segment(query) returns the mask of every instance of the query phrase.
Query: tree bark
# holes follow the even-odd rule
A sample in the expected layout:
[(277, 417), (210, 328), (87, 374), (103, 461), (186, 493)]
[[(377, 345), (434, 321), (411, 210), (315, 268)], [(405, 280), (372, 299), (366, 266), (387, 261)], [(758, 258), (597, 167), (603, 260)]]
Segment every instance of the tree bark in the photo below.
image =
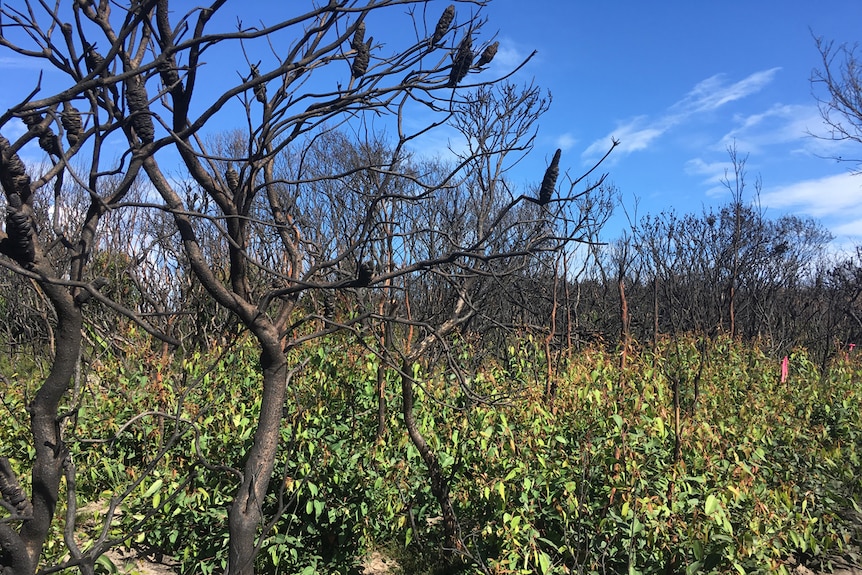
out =
[(413, 411), (414, 405), (414, 381), (412, 375), (412, 366), (406, 361), (401, 367), (402, 399), (403, 415), (406, 428), (412, 442), (419, 452), (428, 470), (432, 493), (440, 506), (443, 520), (444, 534), (444, 549), (450, 552), (462, 551), (462, 547), (457, 519), (449, 494), (449, 485), (448, 480), (443, 473), (439, 460), (423, 436), (417, 425)]
[(263, 390), (260, 416), (243, 472), (243, 479), (229, 511), (229, 561), (227, 573), (231, 575), (252, 575), (254, 571), (254, 560), (256, 556), (255, 539), (263, 516), (262, 507), (273, 471), (278, 448), (288, 372), (287, 362), (276, 330), (270, 326), (270, 329), (255, 330), (262, 347), (261, 360), (263, 379)]
[[(30, 502), (27, 509), (29, 515), (23, 518), (18, 534), (4, 525), (0, 535), (0, 545), (7, 555), (0, 564), (6, 567), (7, 572), (17, 575), (30, 575), (35, 572), (52, 523), (58, 499), (59, 487), (63, 472), (63, 463), (68, 453), (62, 438), (59, 411), (60, 403), (73, 378), (79, 357), (82, 339), (82, 312), (66, 288), (45, 282), (42, 287), (56, 309), (58, 320), (56, 334), (58, 344), (50, 372), (29, 406), (33, 443), (36, 453), (31, 473), (32, 481)], [(10, 467), (4, 466), (2, 482), (17, 481)]]

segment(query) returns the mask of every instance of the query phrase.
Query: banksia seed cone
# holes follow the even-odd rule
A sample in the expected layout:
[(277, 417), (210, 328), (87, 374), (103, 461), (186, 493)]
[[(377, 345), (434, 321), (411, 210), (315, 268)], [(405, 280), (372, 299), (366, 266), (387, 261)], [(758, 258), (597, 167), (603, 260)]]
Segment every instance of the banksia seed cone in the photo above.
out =
[(370, 59), (370, 42), (361, 44), (356, 50), (357, 52), (351, 68), (352, 75), (354, 78), (358, 78), (366, 73)]
[(75, 146), (80, 139), (83, 131), (80, 112), (68, 102), (64, 102), (63, 111), (60, 116), (62, 126), (66, 132), (66, 137), (70, 146)]
[[(11, 473), (4, 469), (3, 473), (0, 473), (0, 497), (14, 507), (17, 515), (22, 516), (32, 515), (33, 511), (32, 505), (27, 495), (21, 487), (13, 473)], [(4, 461), (1, 465), (5, 467), (9, 466), (8, 461)]]
[(324, 316), (328, 319), (334, 319), (337, 311), (336, 304), (334, 297), (330, 293), (326, 293), (323, 298), (323, 306)]
[(555, 188), (557, 179), (559, 174), (559, 162), (561, 154), (561, 150), (557, 149), (553, 158), (545, 173), (539, 192), (538, 203), (543, 206), (550, 202), (552, 194)]
[(235, 169), (230, 165), (225, 172), (225, 178), (228, 184), (229, 188), (232, 192), (236, 192), (239, 186), (239, 176)]
[(22, 121), (29, 129), (34, 130), (38, 133), (44, 132), (44, 128), (38, 128), (39, 124), (43, 121), (43, 116), (37, 112), (32, 112), (32, 113), (22, 116)]
[(359, 287), (364, 287), (368, 286), (371, 282), (373, 274), (373, 270), (370, 264), (366, 262), (359, 263), (356, 284)]
[(449, 5), (444, 11), (438, 21), (431, 39), (431, 47), (435, 46), (439, 42), (440, 42), (448, 30), (455, 16), (455, 5)]
[(20, 158), (16, 153), (10, 153), (11, 144), (6, 138), (0, 135), (0, 178), (7, 194), (16, 194), (21, 198), (29, 198), (31, 181), (26, 172), (26, 168)]
[(476, 65), (477, 67), (481, 67), (486, 65), (490, 63), (493, 59), (497, 52), (499, 46), (499, 42), (495, 40), (495, 42), (486, 47), (482, 53)]
[(57, 137), (52, 130), (48, 129), (39, 136), (39, 146), (48, 154), (56, 156), (61, 156), (60, 145)]
[(146, 90), (139, 77), (131, 77), (126, 82), (126, 98), (129, 110), (131, 114), (131, 122), (137, 136), (145, 144), (152, 143), (154, 139), (154, 126), (148, 104), (148, 98)]
[(50, 127), (42, 125), (44, 119), (42, 115), (36, 112), (22, 116), (22, 120), (29, 129), (39, 135), (38, 144), (46, 153), (58, 156), (60, 155), (60, 147), (56, 137)]
[(254, 88), (254, 94), (257, 101), (263, 104), (267, 102), (266, 86), (264, 84), (260, 84)]
[[(261, 84), (256, 85), (253, 89), (254, 94), (257, 101), (265, 105), (267, 101), (266, 88), (265, 84), (261, 83)], [(259, 71), (257, 65), (251, 65), (251, 75), (252, 79), (256, 79), (260, 77)]]
[(157, 68), (161, 76), (162, 81), (166, 89), (170, 90), (178, 84), (180, 80), (176, 68), (168, 61), (158, 64)]
[(26, 263), (32, 263), (35, 259), (35, 248), (32, 237), (33, 231), (30, 218), (20, 196), (16, 194), (8, 194), (6, 226), (8, 235), (14, 244), (16, 249), (16, 256)]
[[(85, 53), (85, 62), (87, 65), (89, 71), (91, 72), (103, 65), (105, 61), (103, 56), (96, 50), (94, 45), (90, 44), (86, 44)], [(105, 70), (101, 73), (107, 74), (107, 70)]]
[(455, 88), (464, 78), (467, 74), (472, 64), (473, 57), (472, 44), (472, 38), (468, 33), (461, 42), (452, 64), (448, 87)]
[(364, 38), (366, 27), (364, 20), (358, 24), (351, 42), (351, 48), (355, 50), (359, 50), (361, 46), (365, 46)]

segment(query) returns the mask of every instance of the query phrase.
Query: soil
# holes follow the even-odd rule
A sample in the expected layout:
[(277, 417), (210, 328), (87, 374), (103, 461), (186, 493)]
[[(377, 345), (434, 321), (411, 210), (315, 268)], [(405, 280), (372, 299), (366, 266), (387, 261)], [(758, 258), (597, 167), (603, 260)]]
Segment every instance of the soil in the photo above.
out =
[(136, 550), (112, 549), (104, 554), (117, 568), (118, 574), (153, 575), (176, 575), (179, 571), (179, 563), (171, 558), (166, 556), (159, 557)]
[(389, 558), (384, 557), (381, 553), (375, 551), (368, 556), (363, 563), (362, 575), (391, 575), (400, 571), (395, 561)]

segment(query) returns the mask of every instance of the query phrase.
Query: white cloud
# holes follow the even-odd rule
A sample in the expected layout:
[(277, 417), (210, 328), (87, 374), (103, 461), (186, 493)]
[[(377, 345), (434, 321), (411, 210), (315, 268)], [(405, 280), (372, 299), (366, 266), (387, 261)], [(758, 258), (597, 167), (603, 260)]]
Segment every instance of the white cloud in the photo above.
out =
[(570, 149), (578, 142), (571, 133), (567, 132), (560, 135), (556, 138), (555, 145), (565, 151)]
[(813, 216), (822, 222), (836, 237), (836, 241), (842, 245), (856, 243), (862, 238), (862, 176), (845, 173), (801, 181), (789, 185), (772, 188), (761, 193), (761, 203), (765, 207), (782, 211)]
[[(495, 72), (500, 73), (507, 73), (519, 66), (530, 56), (531, 52), (525, 49), (518, 43), (509, 37), (499, 37), (500, 44), (497, 52), (493, 60), (490, 65)], [(534, 54), (533, 59), (537, 58)]]
[(759, 91), (771, 82), (780, 68), (773, 68), (767, 70), (756, 72), (737, 82), (728, 85), (723, 74), (712, 76), (700, 82), (684, 97), (669, 107), (666, 113), (652, 120), (648, 116), (642, 115), (621, 123), (608, 135), (595, 141), (586, 148), (582, 155), (587, 160), (604, 153), (612, 137), (619, 140), (620, 144), (615, 151), (614, 157), (645, 149), (674, 127), (687, 121), (694, 116), (712, 111), (734, 101), (739, 100)]
[(813, 105), (798, 105), (776, 104), (764, 111), (747, 115), (738, 115), (734, 117), (735, 127), (722, 137), (716, 148), (726, 149), (729, 145), (735, 145), (739, 149), (743, 149), (750, 153), (759, 153), (764, 147), (780, 144), (796, 144), (797, 148), (791, 153), (801, 153), (805, 155), (818, 155), (814, 150), (823, 147), (821, 143), (810, 135), (818, 127), (821, 122), (817, 107)]
[(682, 115), (687, 116), (694, 113), (704, 112), (714, 110), (726, 104), (746, 97), (759, 91), (769, 84), (780, 69), (776, 67), (771, 69), (753, 73), (744, 79), (726, 86), (724, 74), (717, 74), (700, 82), (681, 100), (672, 106), (670, 110), (680, 110)]
[(626, 154), (645, 149), (655, 140), (664, 134), (670, 126), (663, 126), (656, 122), (648, 125), (646, 116), (639, 116), (627, 122), (619, 124), (617, 128), (605, 137), (595, 141), (582, 153), (582, 157), (590, 159), (604, 154), (614, 139), (620, 142), (614, 152), (614, 159), (621, 154)]
[(690, 175), (703, 177), (702, 183), (711, 185), (718, 184), (723, 181), (734, 167), (731, 161), (706, 162), (700, 158), (696, 158), (686, 162), (684, 169), (685, 173)]
[(25, 134), (28, 130), (25, 124), (18, 118), (11, 118), (3, 127), (4, 132), (3, 135), (8, 139), (13, 142), (20, 137)]
[(856, 245), (862, 245), (862, 218), (858, 218), (840, 224), (831, 226), (830, 229), (836, 236), (845, 236), (850, 238), (852, 243)]
[(862, 177), (848, 173), (842, 173), (821, 178), (802, 181), (764, 191), (761, 195), (761, 201), (765, 206), (780, 209), (787, 209), (794, 208), (816, 217), (821, 217), (847, 215), (855, 215), (862, 216)]

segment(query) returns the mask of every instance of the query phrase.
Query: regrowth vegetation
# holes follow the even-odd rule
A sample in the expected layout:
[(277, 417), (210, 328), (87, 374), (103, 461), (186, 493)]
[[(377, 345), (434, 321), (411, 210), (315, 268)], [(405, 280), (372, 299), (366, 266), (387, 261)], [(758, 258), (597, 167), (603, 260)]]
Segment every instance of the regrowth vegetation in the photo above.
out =
[[(385, 434), (387, 379), (394, 373), (403, 398), (402, 427), (422, 458), (434, 498), (441, 509), (448, 553), (475, 560), (458, 527), (447, 475), (414, 416), (414, 365), (446, 352), (447, 338), (471, 321), (488, 323), (490, 331), (508, 332), (489, 312), (488, 301), (505, 277), (534, 274), (606, 217), (600, 178), (590, 185), (569, 177), (551, 200), (529, 201), (536, 192), (513, 193), (505, 172), (532, 147), (536, 121), (548, 101), (535, 86), (514, 86), (489, 70), (498, 46), (485, 32), (480, 3), (461, 2), (432, 15), (430, 2), (405, 0), (341, 1), (287, 8), (260, 25), (233, 21), (226, 1), (181, 13), (164, 0), (119, 5), (81, 1), (53, 7), (27, 2), (3, 6), (3, 51), (54, 70), (17, 94), (18, 102), (0, 117), (4, 133), (21, 124), (20, 137), (0, 139), (6, 224), (0, 243), (5, 268), (37, 286), (50, 346), (30, 350), (45, 355), (47, 373), (28, 404), (34, 450), (24, 469), (0, 467), (9, 516), (0, 526), (3, 567), (13, 573), (33, 573), (41, 563), (65, 485), (69, 517), (74, 517), (79, 472), (67, 440), (87, 391), (80, 367), (92, 346), (110, 356), (128, 349), (119, 332), (142, 330), (162, 343), (157, 361), (163, 364), (219, 342), (231, 346), (239, 336), (255, 343), (257, 376), (234, 402), (249, 409), (250, 440), (235, 460), (214, 462), (197, 449), (183, 482), (192, 482), (198, 466), (221, 471), (232, 495), (211, 505), (226, 515), (227, 573), (252, 573), (261, 548), (287, 509), (264, 506), (284, 444), (282, 425), (296, 415), (287, 404), (294, 378), (308, 367), (291, 355), (305, 343), (338, 332), (350, 332), (381, 360), (378, 388), (378, 436)], [(105, 536), (82, 548), (71, 520), (66, 528), (64, 565), (92, 573), (97, 559), (118, 540)], [(412, 151), (423, 136), (447, 127), (469, 144), (449, 157), (415, 158)], [(185, 420), (175, 406), (147, 409), (124, 424), (154, 416), (174, 418), (165, 432), (166, 449), (180, 441)], [(385, 39), (385, 18), (398, 19), (412, 33)], [(131, 492), (126, 488), (111, 496), (108, 517)], [(234, 77), (212, 63), (223, 59), (236, 65)], [(150, 481), (156, 463), (136, 480)], [(38, 145), (42, 161), (29, 160)], [(595, 196), (590, 208), (577, 202)]]
[[(791, 560), (823, 568), (859, 544), (860, 452), (861, 363), (855, 353), (838, 359), (823, 373), (803, 351), (791, 355), (789, 376), (782, 383), (778, 364), (761, 350), (722, 339), (706, 345), (694, 339), (664, 343), (656, 350), (633, 354), (621, 382), (617, 354), (598, 348), (587, 349), (557, 374), (557, 395), (551, 402), (537, 383), (545, 376), (540, 346), (526, 340), (471, 375), (470, 390), (496, 397), (496, 404), (473, 403), (445, 370), (429, 372), (417, 365), (411, 375), (419, 385), (414, 404), (416, 421), (437, 453), (449, 484), (461, 534), (481, 563), (473, 566), (493, 573), (640, 572), (772, 572), (792, 569)], [(138, 346), (124, 356), (106, 355), (88, 371), (76, 423), (66, 436), (79, 470), (76, 499), (86, 505), (76, 510), (76, 538), (84, 548), (101, 540), (175, 557), (184, 573), (221, 573), (228, 562), (225, 522), (237, 479), (227, 472), (250, 447), (261, 404), (253, 341), (248, 339), (162, 366)], [(330, 336), (291, 354), (308, 368), (292, 379), (277, 461), (278, 480), (271, 482), (260, 507), (272, 518), (261, 539), (255, 566), (260, 573), (353, 572), (370, 549), (382, 550), (407, 572), (431, 572), (444, 566), (437, 552), (446, 529), (420, 453), (404, 432), (376, 439), (379, 357), (350, 338)], [(33, 457), (25, 419), (4, 418), (3, 432), (14, 467)], [(46, 545), (45, 564), (62, 563), (68, 552), (61, 539), (62, 519)], [(7, 408), (19, 412), (39, 379), (22, 377), (23, 391), (6, 395)], [(690, 384), (683, 388), (680, 415), (673, 410), (673, 379), (699, 377), (699, 399)], [(460, 363), (471, 364), (475, 348), (454, 340), (452, 350)], [(404, 424), (394, 408), (385, 419), (394, 430)]]
[[(744, 163), (734, 156), (733, 204), (714, 214), (646, 218), (609, 251), (597, 241), (617, 197), (596, 166), (573, 175), (561, 150), (537, 150), (547, 164), (526, 189), (516, 186), (508, 172), (533, 149), (537, 124), (550, 99), (533, 85), (516, 85), (494, 60), (500, 46), (483, 17), (484, 2), (466, 0), (447, 6), (423, 0), (341, 0), (273, 8), (266, 22), (248, 24), (224, 0), (185, 12), (166, 0), (123, 3), (83, 0), (57, 6), (23, 1), (1, 6), (3, 53), (52, 71), (10, 90), (17, 103), (0, 115), (0, 176), (6, 213), (0, 248), (3, 325), (0, 566), (4, 574), (113, 570), (109, 552), (123, 546), (175, 559), (184, 573), (353, 573), (372, 549), (397, 557), (406, 572), (471, 570), (487, 573), (746, 571), (783, 569), (791, 558), (822, 562), (859, 544), (859, 363), (845, 346), (860, 336), (859, 257), (835, 263), (816, 258), (829, 236), (814, 222), (791, 218), (771, 222), (743, 201)], [(419, 153), (441, 134), (453, 143), (433, 155)], [(791, 379), (779, 378), (777, 358), (790, 354)], [(788, 320), (782, 312), (801, 301), (811, 303)]]

